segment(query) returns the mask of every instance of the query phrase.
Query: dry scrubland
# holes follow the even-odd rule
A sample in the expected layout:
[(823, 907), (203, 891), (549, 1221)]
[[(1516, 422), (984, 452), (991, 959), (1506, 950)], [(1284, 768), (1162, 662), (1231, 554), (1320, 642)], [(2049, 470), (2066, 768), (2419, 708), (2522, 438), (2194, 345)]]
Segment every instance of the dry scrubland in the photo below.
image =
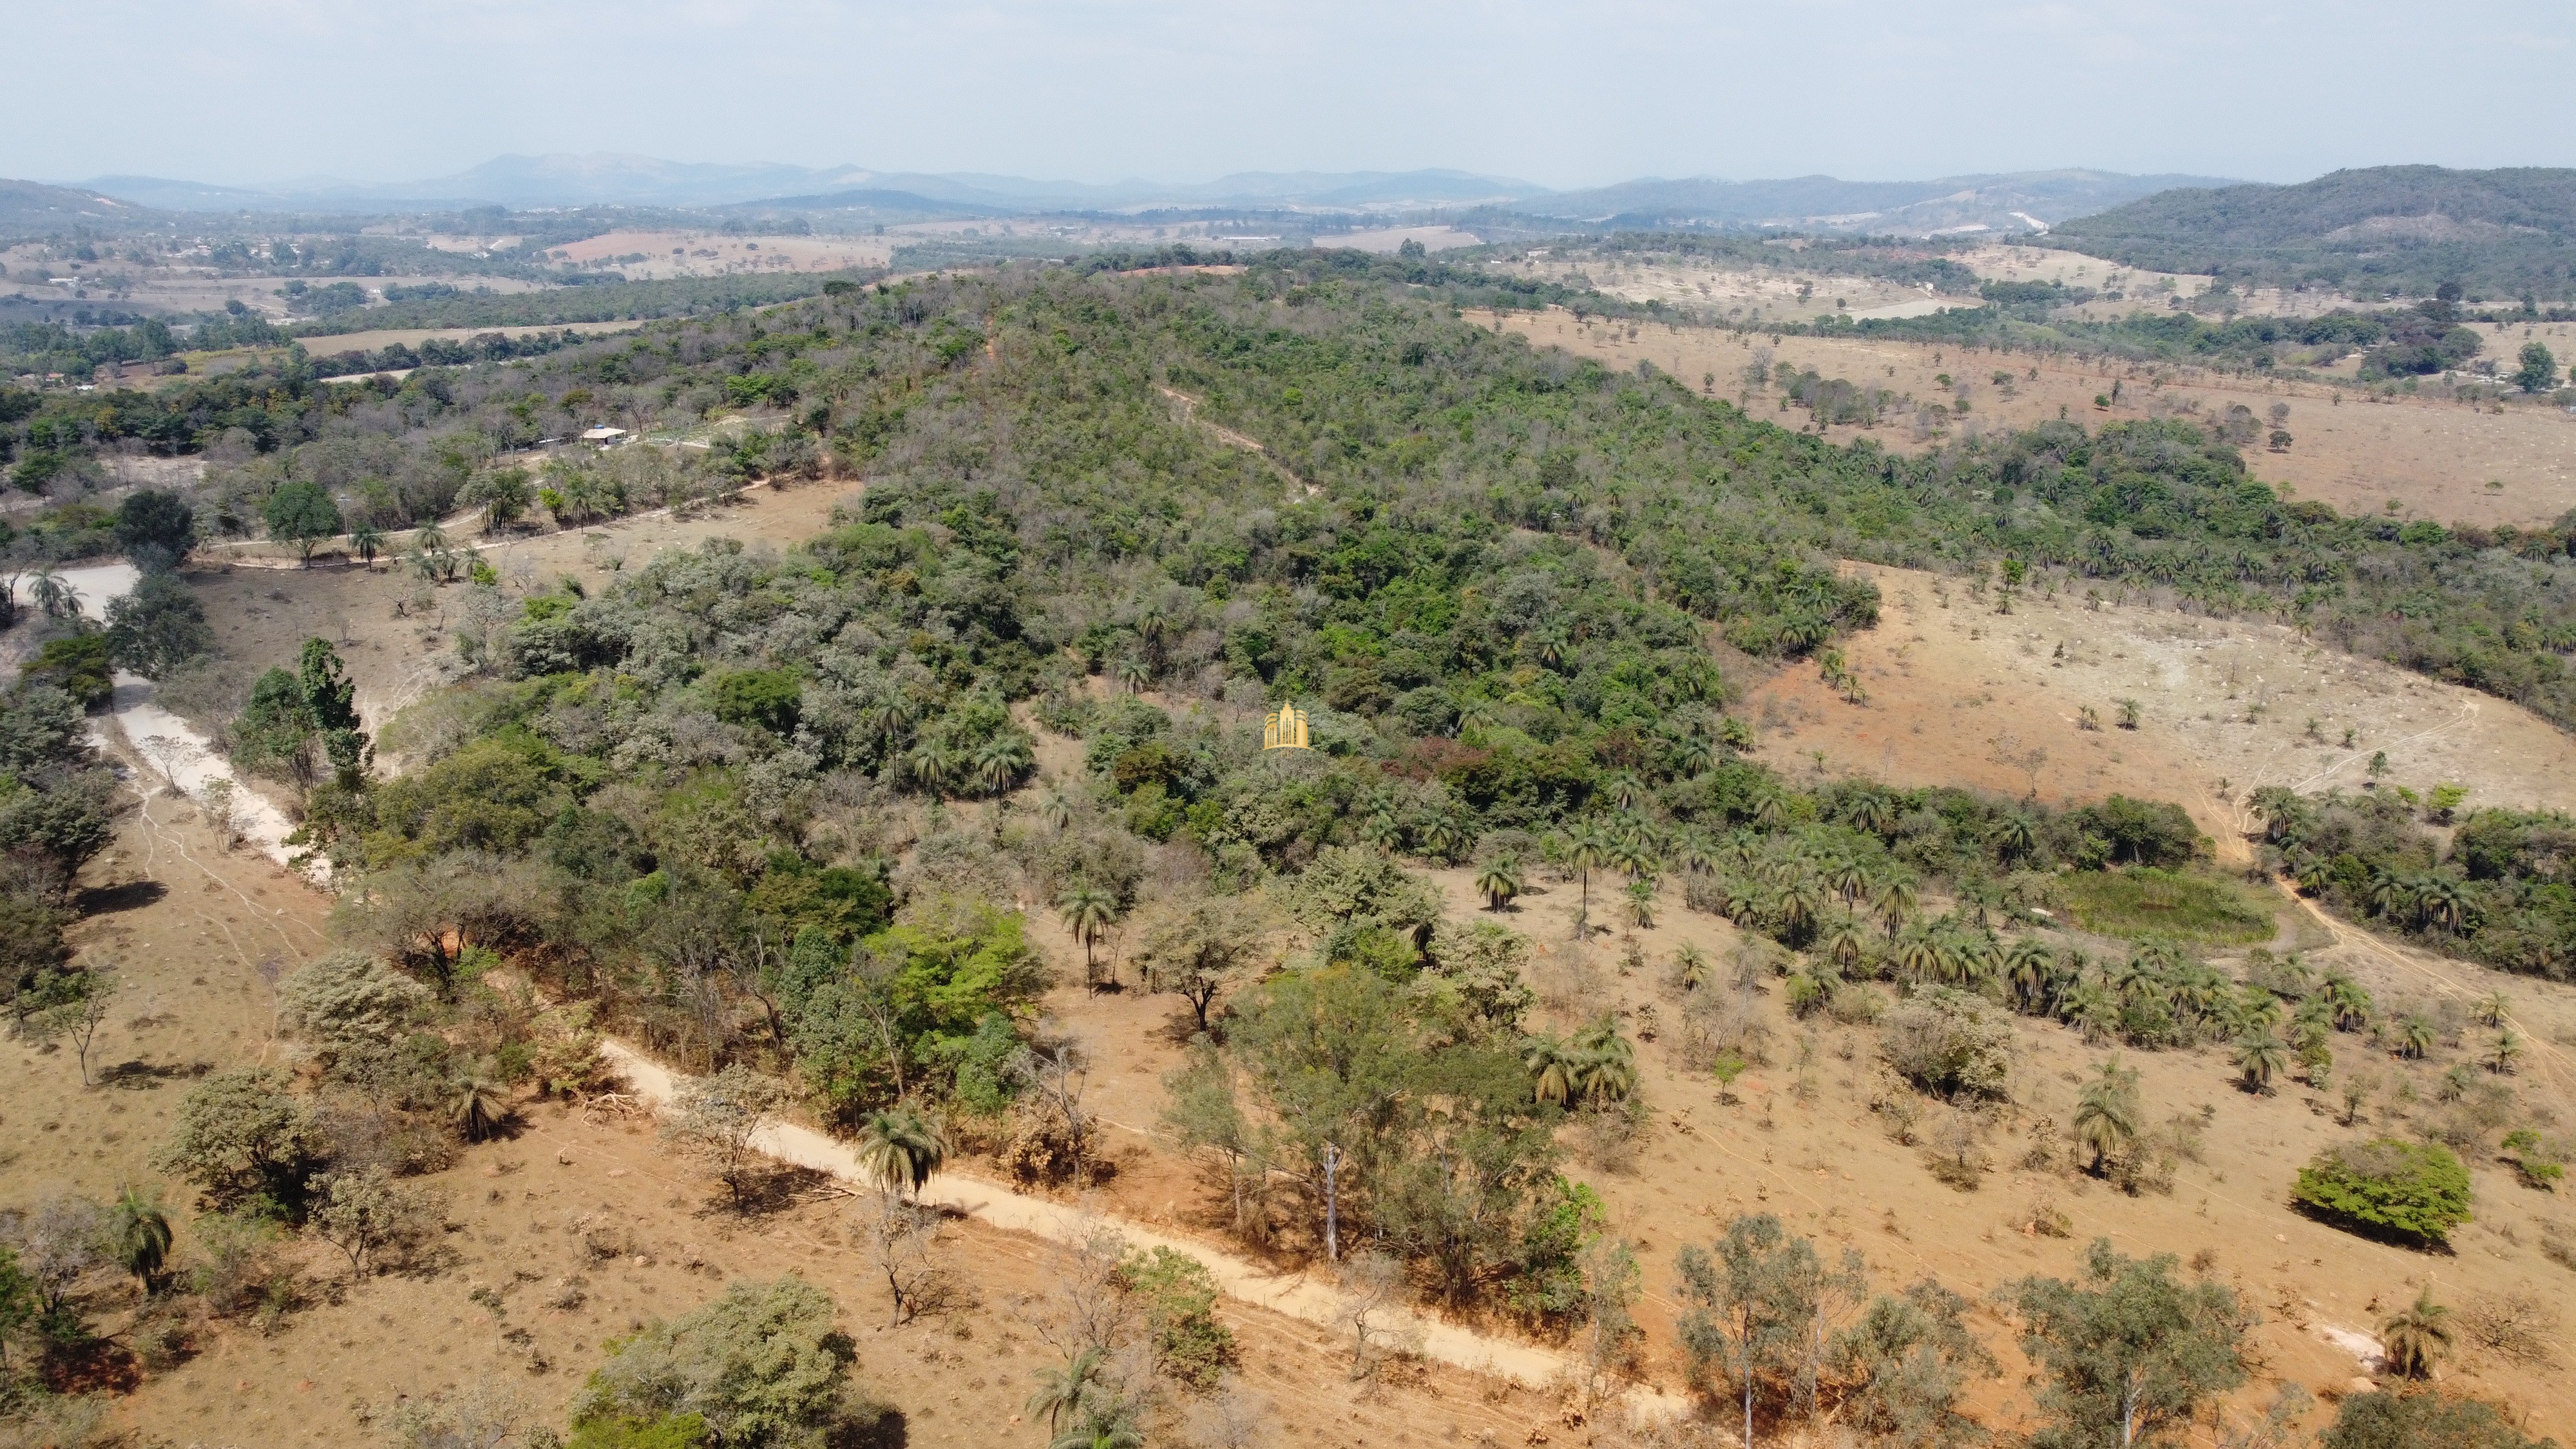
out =
[[(2373, 753), (2386, 752), (2390, 782), (2423, 790), (2448, 781), (2470, 787), (2469, 805), (2576, 810), (2576, 742), (2530, 711), (2506, 701), (2315, 645), (2287, 626), (2188, 615), (2139, 600), (2090, 608), (2078, 595), (2027, 596), (1998, 616), (1992, 595), (1931, 573), (1852, 564), (1881, 588), (1882, 622), (1847, 639), (1842, 649), (1868, 690), (1866, 704), (1849, 704), (1806, 665), (1780, 670), (1757, 687), (1744, 707), (1763, 727), (1762, 755), (1786, 773), (1863, 774), (1911, 785), (1950, 783), (2068, 803), (2118, 792), (2181, 802), (2230, 859), (2251, 859), (2243, 837), (2257, 827), (2241, 803), (2259, 786), (2362, 789)], [(2137, 730), (2118, 728), (2118, 700), (2138, 700), (2143, 718)], [(2094, 709), (2102, 728), (2085, 728), (2083, 709)]]
[[(1480, 321), (1625, 369), (1647, 362), (1717, 394), (1776, 417), (1779, 394), (1749, 389), (1746, 373), (1759, 357), (1930, 403), (1954, 404), (1964, 391), (1970, 410), (1943, 430), (1918, 434), (1909, 417), (1892, 413), (1875, 428), (1833, 427), (1827, 435), (1844, 443), (1865, 435), (1894, 452), (1917, 453), (1961, 432), (2022, 428), (2063, 415), (2094, 427), (2111, 420), (2174, 414), (2213, 418), (2240, 404), (2266, 419), (2275, 403), (2288, 404), (2289, 452), (2247, 451), (2255, 476), (2348, 513), (2398, 512), (2452, 524), (2524, 524), (2553, 520), (2576, 505), (2576, 417), (2554, 407), (2515, 401), (2496, 411), (2435, 399), (2372, 400), (2322, 384), (2260, 381), (2175, 365), (2098, 362), (1892, 340), (1767, 336), (1714, 328), (1576, 318), (1559, 308), (1539, 314), (1470, 313)], [(2558, 323), (2493, 331), (2487, 353), (2508, 359), (2530, 334), (2563, 356), (2576, 349), (2576, 324)], [(2116, 383), (2123, 395), (2107, 410), (2093, 404)]]
[[(1673, 1253), (1743, 1211), (1772, 1211), (1825, 1246), (1861, 1249), (1882, 1287), (1929, 1272), (1972, 1298), (2025, 1273), (2073, 1274), (2090, 1239), (2200, 1261), (2260, 1311), (2254, 1382), (2231, 1402), (2249, 1413), (2287, 1382), (2331, 1398), (2356, 1386), (2374, 1324), (2430, 1281), (2455, 1306), (2533, 1297), (2561, 1324), (2576, 1316), (2576, 1272), (2541, 1251), (2576, 1225), (2564, 1197), (2522, 1189), (2502, 1167), (2477, 1166), (2478, 1217), (2442, 1255), (2385, 1248), (2288, 1211), (2289, 1175), (2319, 1147), (2429, 1111), (2457, 1046), (2405, 1063), (2338, 1036), (2338, 1071), (2375, 1084), (2356, 1119), (2295, 1081), (2270, 1098), (2242, 1093), (2217, 1049), (2135, 1054), (2148, 1123), (2182, 1128), (2170, 1191), (2129, 1196), (2065, 1168), (2075, 1083), (2102, 1054), (2059, 1026), (2019, 1020), (2011, 1105), (1973, 1119), (1927, 1103), (1900, 1133), (1869, 1026), (1791, 1020), (1771, 983), (1681, 992), (1669, 965), (1686, 942), (1727, 964), (1744, 942), (1727, 923), (1686, 910), (1669, 886), (1651, 929), (1569, 944), (1579, 882), (1548, 878), (1499, 919), (1532, 937), (1540, 1027), (1570, 1028), (1608, 1005), (1638, 1039), (1647, 1125), (1627, 1146), (1567, 1137), (1645, 1269), (1643, 1373), (1675, 1382)], [(713, 1298), (725, 1281), (800, 1272), (839, 1297), (869, 1394), (899, 1410), (910, 1445), (1037, 1443), (1019, 1408), (1048, 1359), (1029, 1330), (1045, 1245), (967, 1224), (950, 1229), (958, 1302), (899, 1330), (864, 1260), (854, 1203), (809, 1190), (772, 1212), (741, 1218), (636, 1119), (545, 1106), (516, 1139), (475, 1148), (430, 1181), (450, 1203), (435, 1269), (350, 1283), (333, 1257), (309, 1256), (307, 1300), (266, 1332), (241, 1319), (205, 1324), (194, 1358), (145, 1372), (115, 1413), (146, 1442), (340, 1444), (380, 1435), (393, 1406), (490, 1381), (555, 1421), (607, 1339)], [(1992, 735), (2051, 752), (2038, 792), (2061, 799), (2121, 788), (2187, 801), (2222, 842), (2235, 819), (2215, 780), (2309, 779), (2349, 755), (2299, 738), (2307, 714), (2389, 752), (2399, 780), (2464, 779), (2482, 800), (2567, 804), (2576, 782), (2568, 741), (2511, 707), (2309, 650), (2284, 633), (2124, 605), (2099, 612), (2035, 599), (2000, 617), (1953, 582), (1886, 571), (1886, 622), (1846, 646), (1873, 699), (1863, 708), (1826, 696), (1801, 667), (1757, 684), (1748, 703), (1775, 763), (1966, 783), (2021, 793), (2027, 778), (1987, 758)], [(116, 850), (92, 868), (100, 911), (79, 929), (82, 951), (129, 963), (136, 1011), (101, 1036), (114, 1084), (83, 1091), (69, 1055), (6, 1047), (17, 1075), (0, 1119), (0, 1184), (14, 1201), (62, 1184), (98, 1195), (137, 1177), (186, 1084), (205, 1069), (277, 1058), (267, 980), (322, 950), (326, 901), (251, 852), (219, 854), (185, 802), (156, 796), (127, 816)], [(1223, 1311), (1289, 1445), (1621, 1443), (1611, 1423), (1567, 1424), (1557, 1398), (1430, 1367), (1355, 1386), (1324, 1331), (1229, 1302)], [(1094, 1202), (1118, 1216), (1216, 1238), (1224, 1205), (1155, 1132), (1186, 1012), (1174, 998), (1060, 988), (1048, 1008), (1099, 1055), (1091, 1089), (1117, 1170)], [(378, 571), (240, 571), (198, 579), (227, 654), (279, 658), (308, 631), (339, 633), (371, 720), (436, 679), (446, 636), (412, 609), (413, 584)], [(2352, 973), (2386, 1003), (2458, 1004), (2501, 988), (2534, 1050), (2506, 1087), (2532, 1110), (2563, 1112), (2576, 1100), (2576, 992), (2439, 960), (2321, 922), (2282, 900), (2273, 945)], [(782, 543), (811, 533), (842, 489), (755, 492), (728, 510), (513, 542), (496, 549), (506, 580), (585, 576), (717, 533)], [(2564, 1334), (2553, 1334), (2554, 1369), (2469, 1344), (2447, 1372), (2452, 1385), (2513, 1403), (2535, 1431), (2576, 1426)], [(2027, 1411), (2007, 1324), (1983, 1307), (1970, 1320), (2006, 1368), (1975, 1393), (1989, 1426), (2009, 1431)], [(1726, 1090), (1684, 1056), (1694, 1031), (1748, 1024), (1753, 1068)], [(2128, 692), (2147, 703), (2140, 731), (2075, 731), (2072, 705)], [(1936, 1178), (1924, 1143), (1965, 1135), (1970, 1189)], [(1435, 873), (1453, 917), (1482, 916), (1468, 869)], [(1081, 953), (1050, 914), (1032, 932), (1061, 967)], [(1051, 776), (1078, 769), (1077, 747), (1045, 736), (1040, 765)], [(133, 1304), (122, 1284), (98, 1289), (111, 1328)]]
[[(606, 263), (631, 280), (713, 276), (753, 272), (826, 271), (884, 265), (892, 255), (893, 238), (865, 236), (735, 234), (693, 231), (616, 231), (550, 249), (549, 258), (579, 264)], [(640, 261), (619, 260), (640, 255)]]

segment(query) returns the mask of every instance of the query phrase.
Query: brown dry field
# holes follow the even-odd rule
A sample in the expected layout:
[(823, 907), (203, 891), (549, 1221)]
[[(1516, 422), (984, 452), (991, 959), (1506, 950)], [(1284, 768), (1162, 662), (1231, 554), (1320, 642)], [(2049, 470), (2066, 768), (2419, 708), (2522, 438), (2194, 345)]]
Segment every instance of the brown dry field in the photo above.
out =
[[(620, 273), (633, 280), (722, 275), (751, 271), (824, 271), (884, 265), (890, 258), (894, 242), (884, 237), (812, 235), (748, 235), (675, 230), (610, 232), (552, 249), (549, 257), (579, 263), (608, 259)], [(646, 258), (640, 262), (617, 264), (612, 259), (640, 253)]]
[(614, 320), (558, 324), (545, 326), (525, 325), (479, 327), (380, 329), (300, 338), (307, 351), (317, 357), (353, 350), (376, 351), (397, 344), (413, 348), (430, 339), (461, 342), (474, 337), (496, 333), (515, 338), (541, 333), (559, 333), (567, 330), (586, 335), (635, 330), (647, 324), (632, 321)]
[[(1688, 940), (1725, 962), (1740, 940), (1726, 922), (1686, 911), (1669, 886), (1652, 929), (1571, 945), (1575, 882), (1546, 880), (1500, 919), (1533, 938), (1542, 1026), (1569, 1028), (1608, 1005), (1638, 1037), (1648, 1124), (1630, 1152), (1593, 1156), (1570, 1129), (1571, 1173), (1598, 1185), (1645, 1270), (1643, 1374), (1676, 1382), (1674, 1252), (1744, 1211), (1769, 1210), (1826, 1246), (1862, 1249), (1882, 1289), (1928, 1272), (1973, 1299), (2025, 1273), (2071, 1274), (2097, 1235), (2132, 1254), (2200, 1255), (2259, 1310), (2256, 1381), (2229, 1401), (2240, 1421), (2289, 1381), (2331, 1400), (2352, 1388), (2359, 1365), (2327, 1332), (2364, 1332), (2428, 1281), (2454, 1306), (2524, 1290), (2576, 1316), (2576, 1275), (2537, 1252), (2542, 1225), (2576, 1233), (2567, 1195), (2529, 1192), (2492, 1164), (2474, 1167), (2479, 1214), (2444, 1255), (2402, 1251), (2332, 1231), (2287, 1209), (2288, 1179), (2318, 1147), (2376, 1129), (2400, 1130), (2399, 1087), (2424, 1104), (2462, 1047), (2403, 1063), (2337, 1037), (2338, 1069), (2380, 1084), (2356, 1126), (2295, 1081), (2270, 1098), (2240, 1092), (2220, 1051), (2133, 1054), (2150, 1123), (2186, 1113), (2206, 1118), (2200, 1159), (2181, 1163), (2171, 1193), (2130, 1197), (2074, 1173), (2022, 1165), (2035, 1142), (2062, 1139), (2078, 1079), (2100, 1054), (2059, 1026), (2021, 1021), (2013, 1103), (1987, 1132), (1992, 1169), (1972, 1192), (1945, 1187), (1872, 1109), (1875, 1039), (1865, 1028), (1793, 1023), (1765, 987), (1749, 1005), (1769, 1032), (1760, 1062), (1727, 1093), (1681, 1053), (1686, 999), (1665, 980), (1675, 947)], [(860, 1383), (905, 1414), (911, 1444), (1023, 1442), (1036, 1431), (1013, 1420), (1042, 1360), (1015, 1299), (1040, 1281), (1034, 1241), (964, 1225), (950, 1248), (974, 1301), (897, 1331), (856, 1253), (850, 1203), (813, 1198), (761, 1219), (736, 1219), (639, 1124), (537, 1107), (518, 1140), (475, 1149), (436, 1181), (451, 1200), (450, 1261), (439, 1272), (345, 1284), (328, 1258), (312, 1256), (313, 1301), (268, 1338), (242, 1324), (209, 1324), (198, 1357), (145, 1380), (117, 1406), (118, 1421), (167, 1444), (338, 1443), (377, 1434), (393, 1401), (498, 1376), (556, 1415), (610, 1336), (713, 1297), (725, 1278), (799, 1271), (834, 1291), (861, 1346)], [(1784, 770), (1845, 769), (2022, 791), (1981, 756), (2000, 718), (2087, 774), (2052, 770), (2040, 793), (2073, 797), (2121, 787), (2188, 801), (2231, 773), (2239, 796), (2264, 766), (2296, 779), (2329, 762), (2292, 737), (2309, 713), (2351, 726), (2420, 784), (2476, 764), (2472, 787), (2564, 801), (2564, 739), (2508, 730), (2510, 708), (2488, 699), (2466, 720), (2436, 686), (2317, 655), (2252, 630), (2125, 605), (2096, 614), (2034, 601), (1995, 617), (1954, 586), (1943, 611), (1929, 576), (1888, 575), (1886, 623), (1845, 648), (1874, 696), (1865, 709), (1824, 697), (1799, 669), (1760, 683), (1748, 708), (1769, 721), (1763, 749)], [(78, 941), (126, 962), (153, 1026), (111, 1025), (100, 1044), (121, 1085), (82, 1091), (66, 1055), (27, 1053), (0, 1120), (0, 1204), (65, 1181), (94, 1194), (137, 1176), (191, 1072), (272, 1054), (262, 958), (289, 968), (322, 948), (323, 900), (256, 855), (216, 856), (180, 802), (155, 799), (129, 817)], [(1284, 1444), (1400, 1445), (1495, 1441), (1618, 1442), (1598, 1424), (1568, 1432), (1550, 1399), (1440, 1370), (1355, 1388), (1320, 1331), (1227, 1303), (1255, 1384), (1276, 1406)], [(228, 655), (265, 665), (318, 628), (339, 630), (372, 717), (432, 679), (445, 642), (390, 609), (414, 585), (379, 572), (239, 570), (197, 579)], [(1219, 1203), (1157, 1136), (1161, 1075), (1179, 1061), (1176, 998), (1066, 988), (1047, 1007), (1098, 1054), (1091, 1101), (1117, 1129), (1104, 1209), (1214, 1237)], [(2388, 1003), (2506, 993), (2534, 1052), (2509, 1085), (2535, 1115), (2576, 1105), (2576, 992), (2430, 957), (2309, 917), (2284, 901), (2278, 943), (2352, 972)], [(509, 543), (539, 580), (715, 535), (785, 543), (814, 531), (846, 485), (753, 493), (728, 510)], [(2468, 1349), (2447, 1372), (2452, 1385), (2511, 1403), (2535, 1432), (2576, 1427), (2576, 1382)], [(1983, 1306), (1971, 1320), (2006, 1369), (1975, 1392), (1988, 1425), (2009, 1431), (2029, 1413), (2006, 1322)], [(2070, 703), (2127, 691), (2148, 701), (2147, 728), (2076, 737)], [(1434, 872), (1455, 917), (1480, 917), (1468, 869)], [(1032, 932), (1061, 970), (1081, 954), (1050, 914)], [(2270, 717), (2250, 729), (2195, 718), (2210, 696), (2209, 712), (2266, 701)], [(92, 1141), (62, 1134), (101, 1104), (121, 1122)], [(1040, 764), (1053, 776), (1077, 769), (1075, 746), (1045, 739)], [(2064, 1239), (2028, 1231), (2043, 1205), (2072, 1219)], [(102, 1280), (94, 1291), (111, 1326), (132, 1292)], [(581, 1233), (624, 1234), (615, 1258), (592, 1258)], [(467, 1297), (487, 1284), (504, 1294), (499, 1321)], [(2221, 839), (2231, 819), (2204, 798), (2193, 806)], [(2068, 709), (2028, 708), (2044, 679)], [(543, 1306), (578, 1277), (580, 1307)]]
[[(1625, 370), (1648, 361), (1699, 388), (1712, 373), (1716, 396), (1739, 397), (1756, 354), (1931, 404), (1958, 396), (1936, 379), (1943, 372), (1965, 386), (1971, 409), (1953, 431), (2025, 427), (2063, 415), (2087, 424), (2175, 413), (2188, 400), (2208, 419), (2241, 402), (2265, 420), (2273, 403), (2290, 405), (2286, 428), (2297, 440), (2287, 453), (2247, 450), (2251, 473), (2300, 497), (2325, 500), (2346, 513), (2379, 513), (2394, 499), (2402, 512), (2455, 525), (2551, 522), (2576, 505), (2576, 417), (2548, 405), (2516, 401), (2501, 413), (2436, 399), (2362, 400), (2361, 394), (2312, 383), (2260, 382), (2189, 368), (2103, 363), (1892, 340), (1762, 336), (1714, 328), (1577, 319), (1561, 309), (1505, 315), (1499, 324), (1542, 346), (1559, 346)], [(1893, 419), (1873, 429), (1834, 427), (1826, 435), (1843, 443), (1867, 436), (1893, 452), (1913, 453), (1938, 444), (1943, 434), (1917, 439), (1909, 424)], [(2488, 352), (2510, 358), (2527, 330), (2562, 355), (2576, 350), (2576, 323), (2511, 328), (2490, 342)], [(1760, 414), (1806, 427), (1805, 411), (1779, 412), (1778, 394), (1755, 392), (1747, 404)], [(2092, 405), (2117, 380), (2124, 392), (2108, 411)], [(1498, 325), (1492, 312), (1470, 312), (1482, 326)], [(2009, 389), (1992, 381), (1999, 370), (2011, 375)]]
[[(2310, 643), (2286, 626), (2211, 618), (2129, 602), (2090, 611), (2078, 596), (2024, 597), (2006, 617), (1955, 578), (1851, 563), (1881, 588), (1882, 621), (1841, 644), (1869, 694), (1865, 705), (1847, 704), (1806, 665), (1779, 670), (1754, 688), (1744, 708), (1763, 726), (1761, 754), (1791, 777), (1858, 773), (1907, 785), (1960, 784), (2021, 796), (2035, 783), (2018, 758), (2045, 751), (2035, 790), (2050, 802), (2090, 800), (2116, 792), (2181, 802), (2231, 860), (2250, 859), (2242, 836), (2256, 827), (2242, 803), (2259, 786), (2360, 790), (2373, 752), (2388, 753), (2391, 783), (2422, 790), (2450, 781), (2470, 788), (2469, 805), (2576, 810), (2576, 740), (2516, 704)], [(2136, 731), (2115, 727), (2118, 700), (2138, 699), (2145, 717)], [(2095, 708), (2104, 728), (2081, 728), (2080, 708)]]

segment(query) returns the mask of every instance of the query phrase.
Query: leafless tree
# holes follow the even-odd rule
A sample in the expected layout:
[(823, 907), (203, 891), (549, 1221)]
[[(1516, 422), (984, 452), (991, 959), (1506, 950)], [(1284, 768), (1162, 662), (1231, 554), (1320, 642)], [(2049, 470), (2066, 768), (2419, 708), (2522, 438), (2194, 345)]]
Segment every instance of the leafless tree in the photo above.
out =
[(1405, 1297), (1406, 1273), (1401, 1262), (1373, 1248), (1352, 1255), (1344, 1264), (1341, 1279), (1343, 1300), (1334, 1324), (1352, 1337), (1351, 1379), (1357, 1380), (1373, 1374), (1395, 1333), (1393, 1320)]
[(945, 1296), (947, 1274), (938, 1248), (942, 1222), (939, 1210), (906, 1200), (894, 1192), (878, 1192), (868, 1233), (872, 1259), (887, 1283), (894, 1306), (888, 1327), (899, 1326), (926, 1311), (935, 1311)]
[(1086, 1179), (1089, 1117), (1083, 1103), (1091, 1060), (1078, 1041), (1066, 1040), (1035, 1047), (1024, 1047), (1013, 1057), (1011, 1070), (1044, 1111), (1056, 1117), (1064, 1133), (1077, 1187)]

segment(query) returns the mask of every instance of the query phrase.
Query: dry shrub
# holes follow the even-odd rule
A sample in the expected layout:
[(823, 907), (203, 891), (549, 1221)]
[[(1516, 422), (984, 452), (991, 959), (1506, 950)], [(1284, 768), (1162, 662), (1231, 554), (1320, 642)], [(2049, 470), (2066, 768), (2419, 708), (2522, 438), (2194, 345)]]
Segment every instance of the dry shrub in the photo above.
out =
[(1886, 1013), (1886, 999), (1878, 990), (1860, 983), (1844, 983), (1834, 989), (1827, 1002), (1826, 1011), (1835, 1021), (1847, 1026), (1877, 1024)]
[(2545, 1223), (2541, 1229), (2540, 1250), (2544, 1257), (2564, 1268), (2576, 1272), (2576, 1234), (2570, 1234), (2554, 1223)]
[(229, 1316), (248, 1312), (275, 1298), (291, 1297), (295, 1270), (280, 1254), (282, 1231), (268, 1219), (246, 1214), (210, 1214), (199, 1219), (194, 1228), (198, 1259), (190, 1273), (191, 1285), (215, 1314)]
[(1768, 1065), (1767, 1045), (1773, 1033), (1761, 1008), (1761, 998), (1753, 992), (1738, 990), (1726, 992), (1697, 992), (1686, 1001), (1683, 1012), (1683, 1048), (1686, 1059), (1700, 1065), (1731, 1051), (1749, 1065)]
[(2072, 1236), (2072, 1220), (2056, 1203), (2053, 1198), (2043, 1195), (2031, 1202), (2023, 1217), (2033, 1234), (2062, 1239)]
[(1011, 1109), (1003, 1142), (998, 1155), (1002, 1166), (1017, 1179), (1026, 1182), (1055, 1183), (1071, 1179), (1082, 1163), (1073, 1137), (1060, 1114), (1023, 1101)]
[(2474, 1343), (2520, 1366), (2545, 1366), (2555, 1361), (2551, 1345), (2559, 1333), (2560, 1317), (2555, 1307), (2538, 1295), (2520, 1290), (2503, 1293), (2474, 1295), (2459, 1311), (2459, 1319), (2466, 1336)]
[(1576, 1151), (1589, 1166), (1606, 1173), (1623, 1174), (1634, 1169), (1642, 1129), (1648, 1112), (1641, 1100), (1633, 1096), (1625, 1101), (1590, 1106), (1575, 1114)]
[(1528, 972), (1531, 987), (1544, 1009), (1570, 1019), (1591, 1017), (1607, 995), (1606, 981), (1595, 952), (1588, 947), (1569, 944), (1540, 957)]
[(1882, 1030), (1881, 1052), (1889, 1067), (1922, 1091), (1943, 1098), (2000, 1097), (2007, 1091), (2015, 1035), (2011, 1021), (2000, 1009), (1971, 993), (1935, 986), (1908, 999), (1889, 1015)]
[(1973, 1191), (1980, 1187), (1992, 1161), (1984, 1146), (1988, 1124), (1975, 1112), (1953, 1110), (1934, 1126), (1923, 1154), (1925, 1166), (1936, 1179), (1960, 1191)]

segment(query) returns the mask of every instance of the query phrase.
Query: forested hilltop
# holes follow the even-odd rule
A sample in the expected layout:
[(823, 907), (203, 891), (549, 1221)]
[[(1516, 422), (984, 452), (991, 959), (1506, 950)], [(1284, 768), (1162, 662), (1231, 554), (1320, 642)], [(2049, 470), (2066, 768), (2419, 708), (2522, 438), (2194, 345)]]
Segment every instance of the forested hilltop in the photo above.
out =
[(2146, 269), (2211, 274), (2258, 286), (2323, 286), (2361, 295), (2429, 296), (2444, 282), (2460, 283), (2483, 300), (2531, 299), (2543, 304), (2576, 302), (2576, 168), (2519, 168), (2477, 171), (2417, 165), (2350, 169), (2289, 186), (2257, 184), (2170, 190), (2062, 224), (2051, 235), (2056, 244)]

